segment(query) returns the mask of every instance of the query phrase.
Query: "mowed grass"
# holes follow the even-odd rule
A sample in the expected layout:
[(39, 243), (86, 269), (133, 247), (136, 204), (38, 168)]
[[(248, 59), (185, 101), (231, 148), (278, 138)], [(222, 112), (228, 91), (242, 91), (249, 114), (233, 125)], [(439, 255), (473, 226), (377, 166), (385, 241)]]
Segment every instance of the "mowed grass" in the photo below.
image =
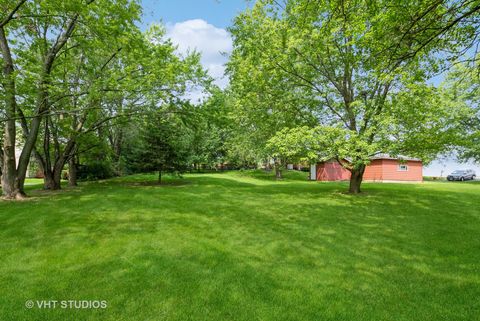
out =
[[(22, 202), (0, 201), (0, 320), (268, 320), (422, 320), (480, 320), (480, 183), (364, 184), (364, 195), (345, 195), (346, 183), (305, 182), (306, 173), (289, 173), (283, 181), (277, 182), (263, 172), (232, 172), (222, 174), (186, 175), (184, 179), (171, 179), (166, 186), (153, 185), (156, 175), (141, 175), (93, 183), (82, 183), (80, 187), (53, 193), (37, 190), (40, 186), (29, 186), (32, 199)], [(23, 305), (28, 300), (106, 300), (109, 306), (104, 309), (28, 309)]]

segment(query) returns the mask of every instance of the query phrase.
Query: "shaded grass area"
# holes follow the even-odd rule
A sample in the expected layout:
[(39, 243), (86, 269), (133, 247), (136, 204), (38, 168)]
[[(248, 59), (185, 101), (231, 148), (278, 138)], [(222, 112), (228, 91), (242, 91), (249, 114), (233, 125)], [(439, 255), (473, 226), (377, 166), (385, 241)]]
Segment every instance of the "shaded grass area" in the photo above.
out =
[[(365, 320), (476, 320), (480, 314), (480, 227), (479, 184), (460, 183), (388, 184), (364, 184), (364, 194), (359, 196), (344, 194), (348, 183), (322, 183), (305, 181), (306, 172), (288, 172), (284, 180), (277, 182), (265, 171), (241, 171), (218, 174), (188, 175), (182, 180), (169, 178), (166, 185), (148, 184), (156, 179), (155, 175), (140, 175), (92, 183), (82, 183), (80, 187), (54, 193), (30, 189), (31, 199), (24, 202), (0, 202), (0, 289), (0, 320)], [(107, 300), (107, 309), (26, 309), (23, 304), (28, 300)]]

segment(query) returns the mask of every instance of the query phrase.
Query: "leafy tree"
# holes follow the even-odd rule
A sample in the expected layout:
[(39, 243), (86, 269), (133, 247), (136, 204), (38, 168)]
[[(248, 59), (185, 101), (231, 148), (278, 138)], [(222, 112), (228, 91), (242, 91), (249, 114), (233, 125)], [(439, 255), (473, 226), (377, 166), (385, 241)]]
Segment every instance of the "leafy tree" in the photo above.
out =
[[(230, 76), (231, 120), (234, 125), (230, 151), (232, 157), (247, 163), (255, 163), (273, 161), (276, 177), (280, 179), (282, 167), (286, 165), (285, 159), (276, 153), (272, 154), (266, 146), (268, 140), (279, 130), (307, 124), (314, 126), (316, 118), (312, 116), (311, 104), (280, 71), (263, 65), (262, 55), (257, 55), (256, 51), (262, 48), (252, 48), (251, 38), (255, 32), (256, 25), (252, 22), (245, 30), (234, 27), (231, 31), (236, 38), (237, 45), (228, 65), (227, 70)], [(287, 49), (282, 43), (280, 50)]]
[[(182, 95), (188, 82), (198, 82), (205, 76), (196, 54), (181, 59), (174, 54), (174, 46), (167, 40), (163, 40), (164, 29), (155, 24), (144, 34), (135, 31), (127, 35), (123, 45), (113, 53), (104, 50), (98, 45), (88, 51), (84, 50), (80, 56), (92, 63), (85, 67), (79, 64), (71, 68), (73, 81), (69, 82), (61, 93), (61, 97), (69, 96), (72, 102), (67, 99), (60, 100), (58, 104), (63, 110), (68, 110), (68, 103), (76, 107), (72, 114), (59, 117), (51, 117), (50, 127), (54, 129), (63, 128), (62, 140), (46, 124), (44, 133), (49, 135), (43, 141), (43, 154), (37, 156), (44, 169), (47, 188), (56, 189), (60, 188), (60, 174), (67, 160), (75, 159), (75, 150), (80, 148), (78, 139), (93, 132), (99, 136), (99, 142), (106, 142), (107, 136), (113, 148), (113, 156), (110, 163), (118, 163), (120, 152), (118, 148), (121, 144), (122, 127), (117, 127), (118, 141), (112, 139), (110, 127), (137, 114), (147, 113), (157, 105), (173, 99), (178, 95)], [(50, 169), (48, 157), (55, 155), (55, 165)], [(77, 87), (69, 89), (69, 83), (73, 83)], [(72, 184), (73, 171), (69, 176)], [(53, 143), (50, 148), (50, 135)], [(64, 153), (58, 153), (61, 148)], [(53, 154), (48, 150), (53, 149)]]
[(458, 150), (458, 155), (463, 161), (472, 160), (480, 163), (480, 78), (479, 69), (480, 71), (479, 59), (480, 55), (476, 55), (472, 61), (466, 61), (456, 64), (455, 68), (450, 71), (444, 85), (449, 98), (450, 103), (465, 107), (469, 112), (468, 117), (464, 117), (458, 124), (459, 131), (462, 135), (462, 139), (457, 142)]
[(227, 149), (226, 142), (230, 136), (231, 130), (231, 125), (228, 118), (228, 97), (226, 93), (218, 88), (214, 86), (209, 89), (210, 95), (202, 104), (195, 106), (191, 106), (189, 113), (184, 117), (184, 121), (188, 127), (191, 141), (191, 152), (190, 161), (195, 169), (199, 170), (202, 166), (210, 169), (215, 168), (219, 164), (223, 164), (227, 159)]
[[(2, 113), (6, 139), (2, 151), (2, 182), (4, 195), (9, 198), (22, 197), (27, 166), (32, 154), (45, 175), (45, 189), (59, 189), (63, 168), (69, 162), (70, 184), (75, 185), (75, 170), (78, 166), (79, 154), (93, 150), (91, 144), (112, 143), (112, 147), (121, 146), (122, 127), (116, 126), (119, 121), (126, 120), (133, 115), (148, 112), (183, 95), (186, 91), (204, 81), (207, 75), (201, 67), (198, 54), (194, 53), (181, 57), (177, 56), (173, 44), (165, 38), (165, 29), (159, 25), (153, 25), (143, 35), (135, 24), (140, 15), (140, 7), (137, 0), (98, 1), (92, 0), (71, 0), (67, 1), (23, 1), (1, 4), (7, 11), (1, 26), (6, 37), (0, 39), (5, 72), (0, 75), (6, 90), (2, 97)], [(18, 166), (15, 168), (15, 150), (11, 147), (20, 141), (16, 134), (20, 124), (24, 143)], [(119, 160), (120, 151), (114, 148), (112, 163), (116, 164)], [(112, 137), (113, 127), (118, 129), (117, 141), (108, 139)]]
[[(379, 151), (395, 154), (407, 144), (399, 139), (406, 135), (400, 135), (402, 129), (413, 128), (414, 121), (402, 125), (402, 107), (393, 99), (398, 93), (422, 87), (425, 80), (445, 66), (449, 57), (455, 57), (470, 45), (476, 29), (469, 18), (478, 16), (479, 8), (478, 3), (467, 1), (440, 1), (428, 0), (417, 2), (379, 1), (322, 1), (294, 0), (286, 1), (260, 0), (249, 10), (237, 17), (233, 28), (234, 46), (231, 70), (240, 77), (252, 76), (253, 83), (261, 79), (261, 86), (266, 94), (253, 93), (252, 107), (275, 104), (278, 100), (262, 97), (272, 93), (277, 94), (283, 89), (280, 105), (293, 113), (292, 107), (305, 106), (315, 119), (321, 133), (339, 132), (337, 143), (327, 152), (339, 160), (346, 154), (351, 161), (347, 164), (342, 163), (351, 173), (349, 192), (359, 193), (364, 171), (373, 153)], [(436, 114), (436, 105), (428, 104), (428, 108), (433, 108), (425, 117)], [(409, 142), (410, 145), (423, 150), (424, 144)], [(423, 120), (425, 124), (439, 121), (434, 117)], [(390, 132), (393, 128), (398, 136), (395, 140)], [(428, 132), (417, 136), (423, 139)], [(419, 128), (429, 129), (428, 125)]]
[(162, 113), (156, 113), (143, 120), (144, 122), (137, 132), (130, 137), (126, 147), (126, 154), (127, 166), (134, 172), (145, 172), (158, 171), (158, 182), (161, 183), (162, 173), (167, 172), (176, 173), (180, 173), (189, 168), (188, 158), (189, 160), (190, 146), (188, 136), (183, 135), (183, 125), (179, 119), (173, 115), (167, 117)]
[[(28, 164), (36, 143), (44, 117), (52, 111), (52, 96), (56, 87), (55, 78), (58, 71), (64, 67), (66, 63), (63, 59), (68, 52), (78, 47), (83, 47), (102, 38), (112, 39), (117, 37), (121, 45), (122, 34), (136, 28), (134, 22), (140, 17), (140, 7), (136, 1), (121, 0), (111, 1), (79, 0), (56, 1), (1, 1), (0, 6), (5, 9), (0, 17), (0, 48), (3, 64), (2, 77), (4, 90), (5, 128), (3, 173), (2, 178), (2, 192), (6, 198), (21, 198), (24, 194), (23, 187)], [(17, 167), (15, 163), (15, 149), (17, 122), (17, 115), (26, 121), (22, 123), (25, 140)], [(22, 92), (33, 93), (20, 99), (17, 86), (21, 83), (29, 88)], [(24, 103), (25, 108), (19, 109), (19, 102)]]
[[(132, 76), (120, 74), (116, 76), (127, 83), (119, 87), (108, 85), (116, 89), (108, 91), (106, 97), (109, 102), (108, 115), (110, 119), (104, 126), (112, 154), (114, 169), (117, 174), (122, 174), (127, 170), (127, 166), (123, 148), (125, 147), (127, 138), (136, 133), (136, 127), (144, 125), (141, 121), (133, 126), (128, 126), (129, 123), (142, 119), (143, 115), (158, 114), (157, 116), (165, 112), (165, 105), (172, 107), (166, 113), (180, 113), (188, 116), (192, 114), (187, 105), (182, 100), (191, 89), (202, 90), (211, 81), (206, 72), (201, 66), (199, 53), (194, 53), (179, 57), (175, 52), (175, 48), (170, 41), (165, 39), (165, 29), (159, 25), (154, 25), (146, 31), (140, 47), (136, 47), (136, 55), (129, 55), (129, 61), (127, 65), (133, 66), (136, 73)], [(122, 114), (129, 117), (116, 117)], [(118, 81), (114, 81), (117, 86)], [(136, 115), (141, 117), (131, 117)]]
[(317, 161), (319, 157), (319, 153), (321, 152), (319, 137), (325, 138), (325, 136), (319, 136), (317, 131), (310, 127), (304, 126), (302, 127), (286, 128), (278, 132), (268, 140), (266, 148), (270, 155), (276, 158), (285, 159), (290, 162), (297, 163), (304, 162), (313, 163)]

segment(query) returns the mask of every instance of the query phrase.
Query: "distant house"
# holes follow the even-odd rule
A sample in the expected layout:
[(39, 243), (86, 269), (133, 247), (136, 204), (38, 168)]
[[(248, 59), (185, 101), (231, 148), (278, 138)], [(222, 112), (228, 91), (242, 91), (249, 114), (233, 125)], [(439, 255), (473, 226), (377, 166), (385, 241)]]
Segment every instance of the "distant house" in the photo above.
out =
[[(364, 181), (383, 182), (423, 182), (423, 165), (420, 159), (403, 156), (393, 157), (387, 154), (378, 154), (371, 158), (370, 164), (366, 166), (363, 178)], [(324, 162), (320, 162), (311, 166), (311, 180), (324, 181), (341, 181), (350, 179), (350, 172), (334, 160)]]

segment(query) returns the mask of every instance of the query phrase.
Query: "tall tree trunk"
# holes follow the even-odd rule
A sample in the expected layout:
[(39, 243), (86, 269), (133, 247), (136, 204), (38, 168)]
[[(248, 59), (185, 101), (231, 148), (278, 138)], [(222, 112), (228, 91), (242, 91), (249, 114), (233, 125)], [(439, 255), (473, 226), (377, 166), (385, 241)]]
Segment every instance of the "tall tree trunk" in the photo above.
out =
[(52, 171), (49, 169), (47, 169), (43, 171), (44, 177), (44, 189), (49, 190), (53, 190), (55, 189), (54, 185), (55, 185)]
[(55, 162), (52, 167), (48, 166), (44, 172), (45, 174), (45, 189), (57, 190), (61, 189), (61, 184), (62, 172), (64, 168), (68, 158), (74, 158), (70, 156), (74, 150), (75, 144), (75, 140), (69, 140), (62, 154), (57, 158), (56, 158)]
[(62, 172), (65, 165), (66, 161), (62, 156), (56, 163), (54, 166), (53, 175), (54, 182), (53, 189), (56, 190), (61, 189), (61, 184)]
[[(70, 18), (65, 27), (62, 33), (60, 33), (52, 47), (49, 49), (44, 58), (44, 63), (42, 67), (41, 77), (37, 88), (38, 92), (36, 100), (36, 105), (35, 116), (31, 119), (30, 129), (18, 161), (17, 172), (17, 179), (16, 186), (20, 194), (24, 196), (24, 184), (29, 161), (37, 139), (43, 115), (49, 111), (49, 93), (50, 81), (49, 79), (52, 69), (54, 63), (58, 53), (64, 46), (74, 31), (79, 16), (78, 12)], [(88, 4), (89, 4), (94, 1), (89, 1)]]
[(57, 162), (53, 168), (54, 169), (46, 167), (43, 172), (44, 174), (44, 188), (48, 190), (57, 190), (61, 189), (61, 175), (63, 167), (64, 166)]
[[(3, 141), (4, 140), (0, 140), (1, 143), (2, 141), (2, 144), (0, 144), (0, 178), (2, 175), (3, 159), (4, 155), (3, 148), (2, 149)], [(1, 181), (0, 183), (1, 185)]]
[(282, 175), (282, 171), (281, 164), (278, 163), (276, 159), (274, 162), (275, 176), (277, 180), (279, 180), (283, 178)]
[(16, 126), (15, 122), (16, 112), (16, 93), (13, 61), (3, 25), (0, 29), (0, 48), (3, 60), (3, 81), (4, 95), (5, 113), (7, 118), (4, 129), (3, 146), (3, 156), (1, 184), (2, 184), (2, 193), (5, 198), (12, 199), (22, 198), (24, 195), (19, 189), (15, 152), (16, 136)]
[(73, 187), (78, 185), (77, 182), (77, 167), (76, 158), (75, 156), (71, 156), (69, 160), (69, 169), (68, 174), (69, 172), (68, 179), (68, 183), (70, 187)]
[(49, 116), (44, 117), (44, 127), (43, 150), (43, 154), (45, 162), (44, 169), (44, 177), (45, 189), (53, 189), (53, 176), (52, 165), (51, 167), (52, 162), (50, 152), (50, 135), (49, 120)]
[(162, 169), (159, 169), (158, 174), (158, 183), (160, 183), (161, 185), (162, 175)]
[(37, 99), (37, 105), (36, 116), (32, 118), (29, 132), (26, 138), (25, 143), (19, 158), (17, 171), (18, 173), (18, 186), (20, 191), (23, 192), (24, 184), (29, 161), (37, 139), (42, 119), (42, 115), (47, 109), (47, 100), (48, 94), (46, 91), (48, 86), (45, 81), (40, 87)]
[[(66, 158), (64, 157), (64, 153), (60, 154), (60, 148), (57, 135), (56, 130), (51, 121), (49, 116), (45, 116), (45, 130), (44, 149), (44, 153), (46, 161), (47, 166), (51, 171), (53, 182), (48, 189), (55, 190), (61, 189), (61, 174), (66, 162)], [(52, 138), (54, 144), (53, 150), (55, 156), (51, 157), (50, 152), (51, 141), (50, 138)]]
[(61, 189), (61, 179), (62, 171), (64, 167), (65, 163), (65, 159), (62, 158), (57, 161), (53, 167), (54, 168), (48, 168), (48, 167), (43, 171), (44, 175), (44, 188), (50, 190), (57, 190)]
[(361, 193), (361, 184), (363, 179), (363, 175), (365, 170), (365, 165), (361, 165), (357, 168), (353, 168), (355, 169), (350, 170), (351, 174), (349, 189), (349, 193), (356, 194)]
[(117, 175), (122, 175), (124, 171), (124, 167), (121, 163), (122, 146), (123, 142), (123, 128), (119, 126), (118, 130), (117, 135), (114, 142), (114, 160), (116, 165)]
[(123, 175), (124, 170), (121, 157), (122, 153), (123, 135), (123, 128), (120, 126), (113, 126), (110, 130), (107, 129), (108, 132), (107, 137), (109, 143), (112, 149), (113, 153), (112, 158), (116, 175), (120, 176)]

